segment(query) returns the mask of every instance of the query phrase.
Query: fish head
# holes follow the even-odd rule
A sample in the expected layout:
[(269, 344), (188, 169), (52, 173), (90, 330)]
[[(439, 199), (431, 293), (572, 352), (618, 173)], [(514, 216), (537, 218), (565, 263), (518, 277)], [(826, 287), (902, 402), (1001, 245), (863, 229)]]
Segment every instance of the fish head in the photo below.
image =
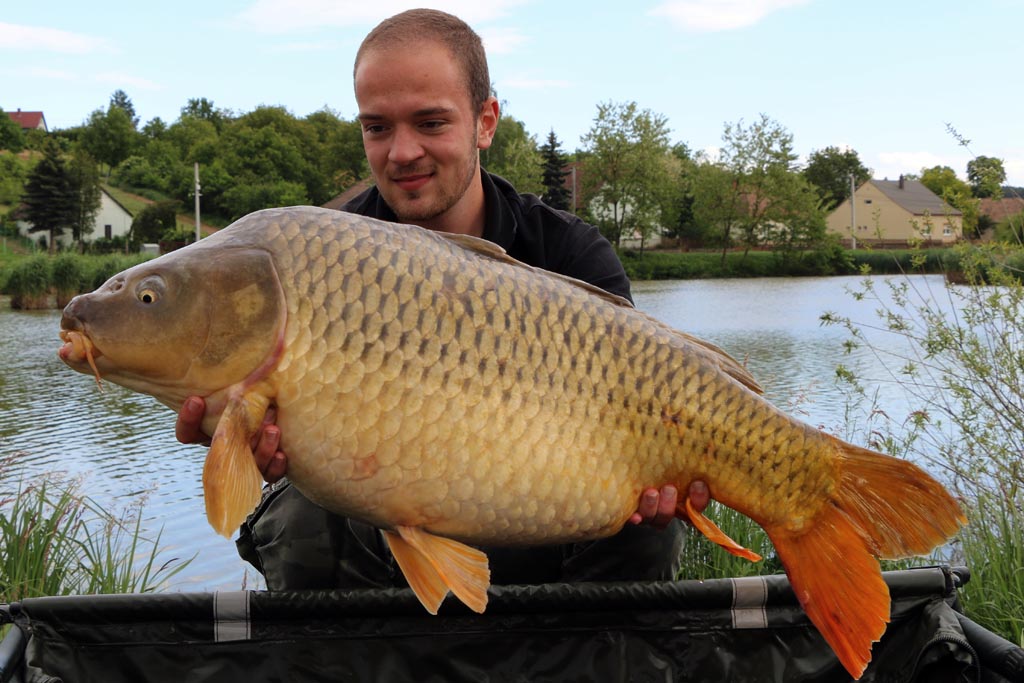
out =
[(190, 395), (207, 396), (240, 383), (256, 382), (270, 372), (282, 352), (286, 311), (284, 296), (271, 254), (263, 248), (223, 246), (205, 249), (202, 242), (120, 272), (93, 292), (75, 297), (63, 311), (60, 336), (64, 343), (57, 354), (69, 367), (154, 396), (173, 408)]

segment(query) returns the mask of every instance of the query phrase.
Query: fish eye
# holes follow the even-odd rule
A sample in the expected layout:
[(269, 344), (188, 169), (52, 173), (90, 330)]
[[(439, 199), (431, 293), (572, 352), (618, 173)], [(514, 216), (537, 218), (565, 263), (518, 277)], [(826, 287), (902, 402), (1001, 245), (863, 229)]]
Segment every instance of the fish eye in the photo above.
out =
[(156, 302), (158, 298), (158, 294), (155, 290), (148, 288), (140, 290), (137, 294), (138, 300), (145, 304), (151, 304)]

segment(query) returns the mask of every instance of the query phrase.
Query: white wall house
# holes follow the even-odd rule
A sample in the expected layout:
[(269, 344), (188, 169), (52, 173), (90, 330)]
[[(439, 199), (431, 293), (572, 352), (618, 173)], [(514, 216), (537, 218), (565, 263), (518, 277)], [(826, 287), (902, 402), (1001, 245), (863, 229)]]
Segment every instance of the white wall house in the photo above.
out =
[[(131, 213), (105, 190), (101, 188), (99, 209), (96, 215), (92, 232), (84, 238), (87, 243), (103, 238), (110, 238), (128, 235), (134, 218)], [(17, 225), (21, 234), (32, 240), (38, 240), (41, 235), (49, 236), (48, 232), (30, 233), (31, 223), (24, 221), (18, 221)], [(59, 247), (68, 247), (72, 242), (71, 230), (67, 230), (58, 240)]]

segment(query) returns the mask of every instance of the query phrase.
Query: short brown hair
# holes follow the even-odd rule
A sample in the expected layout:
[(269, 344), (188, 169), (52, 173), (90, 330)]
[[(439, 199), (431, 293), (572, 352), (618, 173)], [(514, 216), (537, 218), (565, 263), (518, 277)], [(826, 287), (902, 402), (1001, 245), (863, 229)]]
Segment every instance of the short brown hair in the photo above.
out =
[(478, 111), (491, 94), (489, 74), (486, 56), (481, 39), (464, 20), (447, 13), (430, 9), (413, 9), (385, 19), (368, 34), (358, 49), (353, 70), (353, 77), (364, 55), (370, 50), (376, 48), (387, 48), (433, 40), (443, 45), (451, 54), (462, 69), (466, 82), (467, 89), (474, 111)]

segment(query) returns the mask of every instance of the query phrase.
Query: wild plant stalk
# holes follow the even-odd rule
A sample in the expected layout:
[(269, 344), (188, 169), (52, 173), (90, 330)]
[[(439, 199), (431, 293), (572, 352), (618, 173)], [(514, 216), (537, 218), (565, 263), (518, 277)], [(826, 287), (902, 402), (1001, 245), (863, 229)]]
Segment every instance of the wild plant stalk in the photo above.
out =
[(858, 428), (867, 434), (872, 446), (917, 461), (941, 476), (963, 501), (970, 523), (947, 553), (949, 560), (968, 564), (973, 578), (961, 592), (967, 615), (1013, 642), (1024, 643), (1024, 422), (1024, 290), (1016, 264), (1021, 248), (999, 244), (985, 247), (960, 247), (959, 259), (966, 285), (929, 286), (930, 280), (893, 278), (879, 290), (877, 281), (867, 278), (853, 296), (876, 303), (876, 321), (856, 321), (826, 313), (824, 323), (843, 325), (850, 334), (849, 349), (862, 348), (874, 354), (889, 375), (875, 380), (899, 383), (913, 409), (907, 416), (889, 415), (866, 393), (866, 381), (845, 367), (836, 374), (868, 408)]
[(77, 493), (73, 484), (45, 479), (38, 484), (20, 485), (15, 490), (0, 492), (0, 602), (10, 602), (29, 597), (76, 594), (150, 592), (159, 588), (188, 565), (191, 559), (160, 562), (159, 534), (155, 540), (146, 539), (141, 530), (141, 506), (118, 517)]

